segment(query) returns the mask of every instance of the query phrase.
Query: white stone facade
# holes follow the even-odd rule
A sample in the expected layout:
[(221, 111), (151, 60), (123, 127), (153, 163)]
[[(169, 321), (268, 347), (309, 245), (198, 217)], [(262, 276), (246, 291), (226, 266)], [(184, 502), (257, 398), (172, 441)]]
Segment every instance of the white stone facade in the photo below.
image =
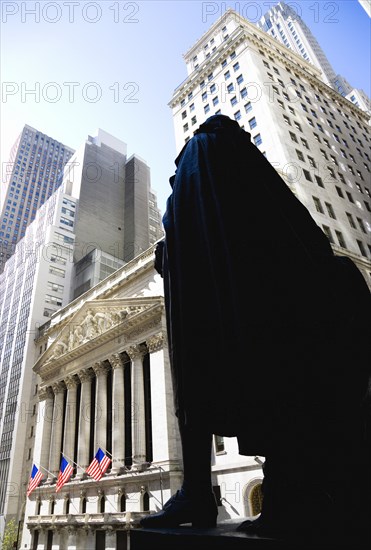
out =
[[(371, 289), (371, 228), (370, 127), (369, 114), (324, 83), (321, 71), (298, 54), (247, 20), (234, 10), (228, 9), (184, 55), (188, 76), (175, 90), (169, 105), (172, 109), (176, 146), (178, 152), (207, 118), (216, 114), (227, 115), (251, 135), (251, 140), (264, 155), (307, 209), (320, 228), (325, 232), (336, 254), (349, 256), (357, 265)], [(270, 222), (264, 216), (264, 204), (246, 205), (246, 209), (259, 208), (263, 225)], [(258, 185), (259, 180), (247, 171), (245, 184)]]

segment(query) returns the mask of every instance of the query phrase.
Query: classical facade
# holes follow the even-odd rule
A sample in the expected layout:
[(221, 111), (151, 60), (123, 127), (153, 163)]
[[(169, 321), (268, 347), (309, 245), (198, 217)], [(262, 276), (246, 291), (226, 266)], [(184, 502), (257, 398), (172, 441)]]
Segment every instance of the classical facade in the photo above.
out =
[[(162, 233), (160, 216), (155, 195), (150, 186), (150, 171), (145, 162), (135, 155), (127, 159), (126, 144), (99, 128), (95, 136), (89, 136), (69, 160), (56, 189), (50, 188), (50, 197), (35, 212), (32, 223), (25, 226), (23, 239), (15, 246), (0, 275), (0, 541), (6, 524), (9, 520), (22, 521), (23, 513), (19, 487), (28, 480), (36, 431), (35, 420), (37, 385), (32, 367), (47, 345), (47, 341), (35, 343), (35, 335), (54, 313), (123, 265), (139, 251), (144, 251), (156, 241)], [(37, 138), (42, 142), (48, 137), (31, 134), (27, 126), (24, 132), (26, 142)], [(27, 147), (21, 139), (19, 153), (24, 156)], [(54, 346), (53, 354), (63, 350), (63, 343)], [(14, 217), (12, 209), (7, 210), (10, 218)], [(110, 168), (113, 164), (118, 170), (114, 173)], [(62, 154), (62, 145), (55, 144)], [(21, 168), (14, 168), (15, 177), (21, 177), (15, 174)], [(93, 166), (95, 171), (93, 177), (90, 170)]]
[[(173, 397), (167, 344), (162, 280), (153, 267), (154, 251), (152, 247), (54, 315), (49, 326), (41, 327), (37, 345), (49, 342), (46, 351), (41, 354), (33, 369), (38, 379), (38, 408), (33, 461), (44, 473), (43, 480), (26, 501), (22, 549), (76, 549), (125, 548), (127, 529), (136, 527), (143, 514), (161, 509), (163, 504), (180, 486), (182, 475), (181, 450), (177, 423), (173, 408)], [(259, 488), (262, 477), (260, 458), (239, 455), (236, 439), (215, 436), (213, 454), (214, 489), (219, 499), (219, 520), (257, 514), (259, 510)], [(109, 469), (99, 481), (92, 479), (85, 471), (100, 446), (112, 459)], [(56, 493), (56, 483), (62, 454), (74, 467), (73, 477)], [(24, 495), (27, 487), (21, 488)]]

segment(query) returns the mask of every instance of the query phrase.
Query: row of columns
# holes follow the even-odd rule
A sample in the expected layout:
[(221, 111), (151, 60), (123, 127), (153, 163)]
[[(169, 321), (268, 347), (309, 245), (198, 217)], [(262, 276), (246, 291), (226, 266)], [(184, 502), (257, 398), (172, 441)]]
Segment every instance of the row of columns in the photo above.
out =
[[(54, 383), (50, 386), (41, 388), (39, 394), (39, 412), (43, 421), (40, 454), (40, 466), (57, 477), (59, 471), (61, 458), (61, 444), (63, 440), (62, 451), (67, 458), (73, 459), (75, 446), (76, 430), (77, 428), (77, 463), (81, 468), (86, 469), (93, 457), (89, 456), (91, 435), (94, 437), (94, 454), (100, 445), (104, 450), (107, 442), (107, 374), (112, 367), (112, 471), (117, 472), (125, 461), (125, 440), (124, 436), (125, 416), (124, 371), (125, 362), (120, 352), (107, 357), (109, 365), (104, 361), (97, 362), (93, 365)], [(131, 361), (132, 437), (132, 453), (133, 465), (140, 464), (146, 461), (145, 412), (144, 376), (143, 371), (143, 357), (147, 353), (158, 349), (158, 336), (146, 342), (146, 347), (138, 345), (124, 350)], [(96, 380), (95, 401), (95, 410), (92, 412), (92, 380), (95, 375)], [(77, 426), (77, 388), (81, 383), (79, 417)], [(91, 434), (91, 414), (94, 414), (94, 433)], [(63, 414), (65, 398), (65, 391), (67, 391), (65, 410), (64, 431), (63, 428)], [(78, 471), (76, 475), (82, 475), (83, 471)]]

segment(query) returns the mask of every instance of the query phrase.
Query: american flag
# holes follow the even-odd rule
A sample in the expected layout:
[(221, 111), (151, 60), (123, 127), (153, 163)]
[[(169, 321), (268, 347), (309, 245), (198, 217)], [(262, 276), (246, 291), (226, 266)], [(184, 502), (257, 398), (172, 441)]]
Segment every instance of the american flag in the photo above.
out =
[(63, 455), (62, 456), (62, 457), (60, 469), (56, 485), (56, 492), (58, 492), (63, 486), (66, 482), (68, 482), (73, 472), (73, 466), (65, 459)]
[(32, 492), (39, 484), (43, 476), (42, 472), (38, 469), (36, 465), (34, 463), (32, 470), (30, 478), (27, 492), (27, 496), (29, 496)]
[(111, 459), (103, 452), (101, 448), (99, 448), (94, 458), (88, 467), (86, 472), (98, 482), (104, 474), (111, 463)]

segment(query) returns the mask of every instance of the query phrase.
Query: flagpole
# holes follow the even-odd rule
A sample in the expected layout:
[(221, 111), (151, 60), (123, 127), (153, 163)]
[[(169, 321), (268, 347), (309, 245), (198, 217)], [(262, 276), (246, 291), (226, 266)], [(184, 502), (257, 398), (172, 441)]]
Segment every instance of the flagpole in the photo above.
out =
[(53, 476), (53, 477), (57, 479), (57, 476), (56, 476), (51, 472), (44, 467), (40, 465), (40, 468), (44, 470), (49, 474)]
[(75, 462), (65, 454), (66, 453), (61, 452), (62, 456), (66, 457), (68, 460), (74, 464), (84, 472), (85, 472), (85, 469), (80, 466), (80, 465)]
[(111, 460), (116, 462), (125, 468), (127, 468), (125, 464), (124, 464), (120, 461), (116, 459), (114, 459), (113, 455), (107, 450), (102, 446), (100, 444), (99, 447), (100, 448), (107, 454), (110, 455), (111, 459)]

